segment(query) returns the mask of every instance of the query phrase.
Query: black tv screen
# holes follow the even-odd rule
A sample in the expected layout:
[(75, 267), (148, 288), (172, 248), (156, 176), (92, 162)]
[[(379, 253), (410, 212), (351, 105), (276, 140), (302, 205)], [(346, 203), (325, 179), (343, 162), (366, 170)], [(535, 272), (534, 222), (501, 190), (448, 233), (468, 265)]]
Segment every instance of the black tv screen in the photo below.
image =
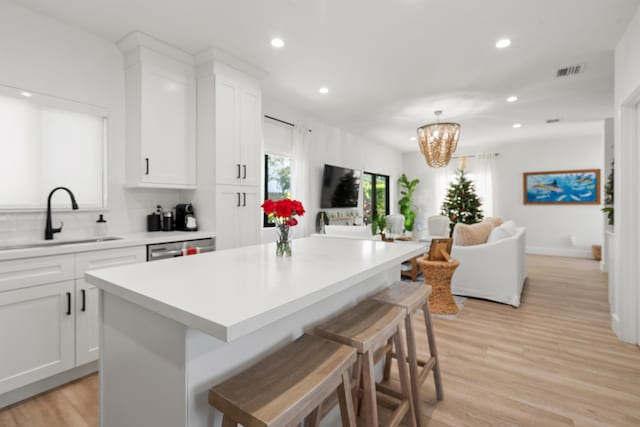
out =
[(358, 206), (359, 184), (360, 184), (361, 172), (357, 170), (339, 167), (325, 164), (323, 175), (321, 199), (321, 208), (352, 208)]

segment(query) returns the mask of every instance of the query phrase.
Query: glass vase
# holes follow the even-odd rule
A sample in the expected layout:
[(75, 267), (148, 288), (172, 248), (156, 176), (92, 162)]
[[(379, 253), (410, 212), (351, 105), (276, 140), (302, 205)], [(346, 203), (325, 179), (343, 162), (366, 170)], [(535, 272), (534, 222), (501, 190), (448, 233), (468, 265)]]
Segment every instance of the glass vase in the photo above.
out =
[(291, 236), (291, 227), (287, 225), (283, 224), (277, 224), (276, 227), (277, 238), (276, 243), (276, 256), (281, 257), (287, 256), (288, 257), (292, 255)]

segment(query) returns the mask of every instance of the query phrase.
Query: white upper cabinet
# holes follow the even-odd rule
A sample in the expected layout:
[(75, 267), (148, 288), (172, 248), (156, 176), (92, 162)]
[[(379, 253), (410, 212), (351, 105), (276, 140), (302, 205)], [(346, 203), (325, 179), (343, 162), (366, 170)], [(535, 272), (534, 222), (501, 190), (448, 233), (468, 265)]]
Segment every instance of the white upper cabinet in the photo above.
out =
[(259, 185), (261, 144), (261, 93), (258, 89), (222, 75), (216, 75), (215, 82), (215, 118), (216, 128), (215, 143), (216, 183), (224, 185), (243, 185), (254, 186)]
[(187, 54), (140, 33), (133, 33), (119, 42), (119, 46), (125, 55), (126, 100), (127, 120), (126, 128), (127, 146), (127, 185), (137, 187), (178, 188), (194, 189), (196, 184), (196, 85), (193, 58)]
[(206, 158), (198, 159), (202, 162), (208, 162), (212, 160), (215, 165), (215, 172), (210, 175), (204, 170), (200, 170), (200, 179), (216, 185), (260, 186), (262, 164), (262, 98), (260, 81), (267, 73), (215, 49), (208, 49), (196, 56), (198, 83), (198, 137), (199, 151), (206, 154)]

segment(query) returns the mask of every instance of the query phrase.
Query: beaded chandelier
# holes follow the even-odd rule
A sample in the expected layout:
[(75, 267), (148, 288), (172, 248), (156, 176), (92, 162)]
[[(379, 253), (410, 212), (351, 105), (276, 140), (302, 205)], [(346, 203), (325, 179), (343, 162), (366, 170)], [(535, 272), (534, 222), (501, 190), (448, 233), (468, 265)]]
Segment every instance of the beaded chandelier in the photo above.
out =
[(457, 123), (439, 123), (439, 117), (443, 112), (439, 110), (434, 112), (436, 116), (436, 123), (425, 125), (417, 129), (418, 139), (419, 145), (428, 165), (432, 167), (444, 167), (450, 162), (452, 155), (456, 150), (461, 126)]

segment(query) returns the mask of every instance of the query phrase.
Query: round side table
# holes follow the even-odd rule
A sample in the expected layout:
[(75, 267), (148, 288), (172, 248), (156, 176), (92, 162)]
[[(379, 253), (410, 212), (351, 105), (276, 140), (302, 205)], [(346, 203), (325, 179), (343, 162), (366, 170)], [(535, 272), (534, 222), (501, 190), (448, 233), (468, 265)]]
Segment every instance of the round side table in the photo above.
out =
[(429, 296), (429, 304), (432, 314), (455, 314), (459, 311), (451, 291), (451, 279), (456, 269), (460, 264), (458, 260), (450, 261), (429, 261), (424, 256), (417, 260), (418, 264), (424, 275), (424, 283), (432, 287), (432, 292)]

